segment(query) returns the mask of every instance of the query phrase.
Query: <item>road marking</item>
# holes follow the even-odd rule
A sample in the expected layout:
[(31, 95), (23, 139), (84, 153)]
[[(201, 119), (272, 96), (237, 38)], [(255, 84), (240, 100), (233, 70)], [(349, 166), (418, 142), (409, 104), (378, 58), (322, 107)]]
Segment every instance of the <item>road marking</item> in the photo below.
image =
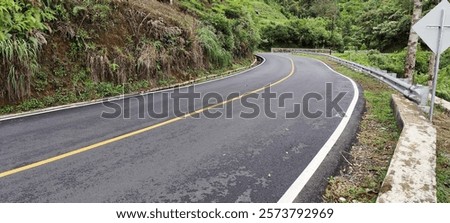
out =
[(183, 116), (177, 117), (154, 125), (119, 136), (100, 142), (78, 149), (56, 156), (40, 161), (17, 168), (0, 173), (0, 178), (1, 178), (21, 172), (35, 168), (44, 165), (66, 158), (91, 150), (134, 136), (175, 122), (179, 121), (208, 110), (214, 108), (227, 104), (240, 99), (246, 96), (265, 90), (265, 89), (279, 84), (283, 82), (293, 75), (295, 71), (295, 66), (293, 61), (290, 57), (289, 59), (291, 63), (291, 70), (289, 74), (281, 79), (275, 82), (255, 90), (251, 91), (234, 98), (224, 101), (220, 103), (209, 106), (203, 108), (187, 114)]
[(337, 141), (346, 127), (353, 113), (357, 103), (359, 96), (359, 90), (355, 82), (351, 79), (342, 74), (338, 73), (322, 61), (316, 60), (320, 62), (333, 72), (344, 77), (350, 81), (354, 89), (354, 95), (352, 101), (345, 114), (346, 114), (338, 126), (321, 149), (319, 151), (313, 159), (289, 188), (280, 199), (277, 203), (292, 203), (305, 186), (309, 180), (313, 175)]

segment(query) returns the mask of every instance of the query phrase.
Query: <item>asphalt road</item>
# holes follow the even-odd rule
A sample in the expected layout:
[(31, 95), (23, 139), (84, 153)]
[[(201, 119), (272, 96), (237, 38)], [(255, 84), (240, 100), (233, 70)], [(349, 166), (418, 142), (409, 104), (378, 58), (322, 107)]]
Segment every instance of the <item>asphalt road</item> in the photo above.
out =
[[(332, 83), (333, 99), (341, 92), (346, 92), (338, 104), (345, 112), (355, 99), (355, 88), (350, 80), (335, 73), (318, 61), (281, 54), (261, 54), (267, 60), (257, 68), (232, 77), (195, 86), (195, 91), (204, 96), (213, 91), (224, 98), (239, 92), (239, 98), (221, 103), (215, 108), (199, 110), (206, 106), (201, 100), (197, 100), (189, 107), (183, 100), (180, 104), (181, 113), (174, 114), (174, 99), (164, 99), (163, 95), (176, 90), (154, 93), (153, 101), (146, 96), (115, 102), (120, 105), (129, 104), (129, 118), (101, 118), (102, 111), (110, 113), (112, 109), (99, 104), (0, 122), (0, 202), (277, 202), (298, 178), (335, 131), (345, 116), (334, 111), (329, 118), (325, 113), (315, 118), (307, 118), (304, 113), (295, 118), (287, 119), (285, 114), (294, 110), (294, 104), (302, 104), (304, 96), (311, 92), (326, 98), (326, 83)], [(250, 118), (239, 117), (242, 112), (250, 113), (256, 109), (267, 110), (267, 103), (261, 97), (270, 83), (272, 92), (278, 95), (288, 92), (293, 93), (293, 99), (285, 100), (284, 106), (280, 106), (280, 98), (271, 99), (271, 110), (278, 116), (272, 119), (263, 114)], [(151, 107), (159, 109), (167, 104), (166, 118), (140, 117), (140, 109)], [(317, 98), (309, 100), (309, 112), (326, 111), (324, 101)], [(204, 112), (222, 112), (227, 115), (216, 118), (206, 118)], [(328, 176), (312, 176), (323, 181)], [(179, 92), (186, 92), (188, 88), (182, 88)], [(211, 100), (209, 104), (215, 104), (215, 100)], [(249, 92), (253, 94), (241, 96)]]

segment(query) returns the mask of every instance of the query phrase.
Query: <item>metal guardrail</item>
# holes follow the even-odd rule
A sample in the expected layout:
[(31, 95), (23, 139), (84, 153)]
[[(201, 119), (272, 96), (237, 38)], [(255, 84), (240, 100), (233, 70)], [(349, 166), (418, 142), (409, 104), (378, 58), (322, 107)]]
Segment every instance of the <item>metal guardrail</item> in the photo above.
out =
[(306, 53), (304, 52), (313, 53), (317, 53), (330, 54), (331, 56), (332, 50), (330, 49), (312, 49), (294, 48), (271, 48), (271, 52), (274, 53)]
[[(404, 81), (400, 79), (396, 78), (396, 74), (370, 67), (359, 64), (336, 57), (331, 55), (331, 51), (327, 49), (321, 49), (313, 50), (315, 49), (285, 48), (274, 48), (271, 52), (295, 53), (299, 53), (316, 54), (320, 55), (325, 56), (338, 63), (354, 70), (368, 74), (375, 78), (380, 80), (387, 84), (394, 89), (398, 91), (408, 98), (421, 106), (426, 106), (428, 101), (429, 88), (427, 86), (417, 85), (413, 85)], [(324, 53), (319, 51), (329, 51), (330, 53)]]
[(406, 97), (420, 105), (426, 106), (427, 102), (427, 96), (429, 92), (429, 88), (425, 86), (411, 84), (404, 81), (393, 76), (397, 74), (391, 74), (385, 71), (362, 65), (349, 61), (330, 55), (324, 55), (332, 60), (350, 68), (370, 75), (384, 82), (394, 89), (402, 93)]

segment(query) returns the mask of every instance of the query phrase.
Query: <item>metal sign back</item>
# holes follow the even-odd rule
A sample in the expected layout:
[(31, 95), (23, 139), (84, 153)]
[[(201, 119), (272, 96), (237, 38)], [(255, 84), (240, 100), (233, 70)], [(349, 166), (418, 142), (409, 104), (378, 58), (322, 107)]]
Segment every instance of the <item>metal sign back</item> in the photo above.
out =
[[(426, 15), (413, 26), (414, 30), (435, 54), (440, 54), (446, 50), (450, 45), (450, 3), (446, 0), (445, 0), (440, 3)], [(439, 51), (438, 45), (439, 34), (442, 16), (443, 11), (445, 14), (443, 29), (442, 44)]]

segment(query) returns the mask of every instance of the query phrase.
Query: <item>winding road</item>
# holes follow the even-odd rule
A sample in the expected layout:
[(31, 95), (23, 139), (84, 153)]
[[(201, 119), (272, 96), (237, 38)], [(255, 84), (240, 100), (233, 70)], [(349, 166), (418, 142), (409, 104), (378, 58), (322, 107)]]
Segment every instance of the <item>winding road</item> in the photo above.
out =
[[(319, 61), (285, 54), (268, 54), (260, 54), (266, 60), (255, 68), (233, 76), (189, 87), (163, 91), (103, 104), (98, 104), (9, 120), (0, 122), (0, 202), (293, 202), (308, 202), (317, 201), (327, 177), (335, 171), (340, 161), (340, 151), (345, 149), (356, 131), (354, 126), (362, 109), (360, 91), (353, 81), (336, 73)], [(209, 101), (196, 100), (190, 105), (183, 100), (179, 102), (164, 95), (185, 95), (192, 89), (202, 98), (211, 97)], [(326, 113), (327, 86), (329, 82), (329, 95), (341, 109), (333, 109), (331, 115)], [(141, 112), (150, 108), (166, 113), (165, 117), (150, 117)], [(101, 117), (106, 113), (111, 116), (113, 109), (124, 108), (126, 117)], [(300, 114), (292, 118), (286, 118), (299, 104), (302, 108)], [(269, 91), (277, 96), (268, 101), (262, 96)], [(292, 98), (284, 97), (282, 93), (291, 93)], [(207, 116), (218, 114), (222, 116), (212, 118)], [(264, 114), (270, 109), (274, 114)], [(250, 114), (260, 111), (258, 115)]]

